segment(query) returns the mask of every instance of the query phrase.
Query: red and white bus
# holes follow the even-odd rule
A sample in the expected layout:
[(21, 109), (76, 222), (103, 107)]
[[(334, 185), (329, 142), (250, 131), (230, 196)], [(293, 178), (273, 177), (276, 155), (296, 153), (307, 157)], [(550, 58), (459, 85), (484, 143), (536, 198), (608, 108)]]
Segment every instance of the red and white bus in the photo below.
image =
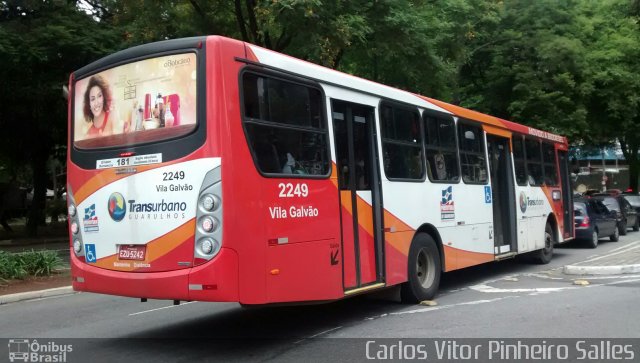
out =
[(105, 57), (73, 73), (70, 78), (68, 180), (69, 223), (73, 285), (75, 290), (142, 298), (234, 302), (258, 304), (336, 300), (359, 293), (397, 286), (407, 302), (428, 299), (436, 295), (441, 273), (524, 254), (546, 264), (552, 257), (554, 244), (573, 239), (573, 212), (567, 162), (566, 138), (345, 74), (233, 39), (211, 36), (166, 41), (139, 46)]

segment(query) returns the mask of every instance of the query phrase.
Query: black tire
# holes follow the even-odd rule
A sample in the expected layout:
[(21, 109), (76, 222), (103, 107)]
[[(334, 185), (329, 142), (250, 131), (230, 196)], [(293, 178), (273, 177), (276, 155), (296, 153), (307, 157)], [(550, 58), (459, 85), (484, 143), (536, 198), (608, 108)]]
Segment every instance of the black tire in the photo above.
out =
[(627, 234), (627, 223), (626, 219), (622, 221), (621, 222), (619, 225), (619, 234), (624, 236), (625, 235)]
[(640, 231), (640, 216), (637, 216), (636, 219), (635, 224), (633, 226), (633, 231), (636, 231), (634, 232)]
[(552, 227), (548, 222), (545, 228), (545, 247), (539, 250), (534, 252), (532, 256), (534, 262), (540, 264), (548, 264), (551, 260), (553, 256), (554, 245), (555, 243), (555, 239)]
[(423, 233), (418, 233), (414, 238), (410, 247), (408, 259), (408, 281), (401, 285), (401, 298), (404, 303), (415, 303), (420, 301), (433, 299), (436, 295), (438, 291), (442, 268), (440, 256), (436, 243), (430, 235)]
[(587, 245), (589, 248), (597, 248), (599, 240), (597, 230), (594, 229), (593, 233), (592, 234), (591, 240), (587, 241), (588, 242)]
[(618, 242), (620, 234), (619, 233), (619, 229), (617, 228), (615, 228), (614, 235), (613, 233), (610, 237), (610, 241), (614, 242)]

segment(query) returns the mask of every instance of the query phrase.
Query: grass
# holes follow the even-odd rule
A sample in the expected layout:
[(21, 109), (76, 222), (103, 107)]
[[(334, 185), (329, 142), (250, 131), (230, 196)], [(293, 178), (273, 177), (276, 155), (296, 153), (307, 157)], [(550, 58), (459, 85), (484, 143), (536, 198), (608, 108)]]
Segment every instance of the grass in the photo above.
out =
[(18, 279), (22, 279), (28, 276), (48, 276), (52, 274), (54, 270), (63, 265), (62, 259), (58, 256), (57, 252), (48, 250), (36, 251), (31, 251), (16, 253), (9, 253), (4, 251), (0, 251), (0, 280)]

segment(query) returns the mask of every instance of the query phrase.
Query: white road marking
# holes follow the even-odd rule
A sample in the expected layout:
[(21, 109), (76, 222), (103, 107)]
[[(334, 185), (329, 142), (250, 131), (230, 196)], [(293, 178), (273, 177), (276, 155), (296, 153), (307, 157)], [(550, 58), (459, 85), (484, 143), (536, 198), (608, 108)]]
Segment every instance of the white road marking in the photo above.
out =
[(594, 286), (604, 286), (621, 284), (635, 282), (640, 282), (640, 279), (625, 279), (627, 280), (616, 281), (599, 285), (591, 285)]
[(489, 303), (511, 298), (516, 298), (519, 296), (506, 296), (502, 297), (493, 299), (488, 299), (478, 300), (460, 303), (455, 304), (432, 307), (417, 309), (406, 311), (390, 313), (390, 315), (399, 315), (420, 313), (429, 312), (457, 307), (460, 306), (475, 305)]
[(526, 273), (528, 274), (523, 274), (523, 276), (540, 278), (541, 279), (561, 280), (565, 279), (564, 278), (560, 277), (553, 277), (549, 275), (545, 274), (533, 273)]
[(150, 312), (158, 311), (161, 310), (171, 308), (182, 306), (198, 302), (196, 301), (192, 301), (190, 302), (186, 302), (179, 305), (175, 305), (167, 306), (159, 308), (143, 311), (135, 313), (129, 314), (129, 316), (133, 316)]
[(388, 314), (386, 313), (384, 314), (383, 314), (373, 317), (368, 317), (363, 320), (376, 320), (374, 319), (382, 318), (388, 316)]
[(316, 334), (309, 337), (304, 338), (298, 341), (294, 342), (294, 344), (298, 344), (305, 341), (305, 340), (312, 339), (317, 337), (328, 333), (342, 328), (342, 326), (339, 326), (334, 328), (326, 330)]
[(480, 284), (469, 287), (471, 289), (479, 292), (488, 293), (533, 293), (531, 292), (540, 293), (544, 293), (555, 292), (565, 290), (577, 289), (579, 287), (570, 286), (566, 287), (548, 288), (512, 288), (506, 289), (493, 287), (485, 284)]
[(333, 328), (316, 334), (306, 339), (311, 339), (328, 333), (342, 328), (342, 326), (338, 326), (338, 327)]
[(634, 274), (636, 275), (620, 275), (600, 276), (593, 276), (585, 277), (582, 279), (591, 280), (596, 280), (615, 279), (625, 279), (636, 278), (640, 278), (640, 275)]
[(640, 240), (635, 240), (637, 241), (633, 241), (626, 245), (619, 247), (616, 248), (611, 250), (610, 252), (617, 252), (615, 251), (623, 250), (638, 244), (640, 243)]
[(617, 254), (627, 253), (627, 252), (635, 249), (640, 248), (640, 241), (636, 241), (622, 247), (617, 248), (611, 251), (605, 255), (598, 256), (581, 262), (576, 263), (577, 266), (581, 263), (586, 262), (591, 262), (595, 261), (612, 256), (619, 255)]

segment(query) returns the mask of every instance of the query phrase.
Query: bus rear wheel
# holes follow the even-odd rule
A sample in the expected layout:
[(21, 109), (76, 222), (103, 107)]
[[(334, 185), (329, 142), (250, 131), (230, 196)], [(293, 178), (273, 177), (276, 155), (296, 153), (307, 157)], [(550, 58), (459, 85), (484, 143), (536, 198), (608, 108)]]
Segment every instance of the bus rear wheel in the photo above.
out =
[(423, 233), (419, 233), (414, 238), (410, 247), (408, 259), (408, 281), (401, 286), (401, 297), (403, 302), (408, 303), (414, 303), (425, 300), (430, 300), (437, 294), (442, 270), (440, 256), (436, 243), (430, 235)]

